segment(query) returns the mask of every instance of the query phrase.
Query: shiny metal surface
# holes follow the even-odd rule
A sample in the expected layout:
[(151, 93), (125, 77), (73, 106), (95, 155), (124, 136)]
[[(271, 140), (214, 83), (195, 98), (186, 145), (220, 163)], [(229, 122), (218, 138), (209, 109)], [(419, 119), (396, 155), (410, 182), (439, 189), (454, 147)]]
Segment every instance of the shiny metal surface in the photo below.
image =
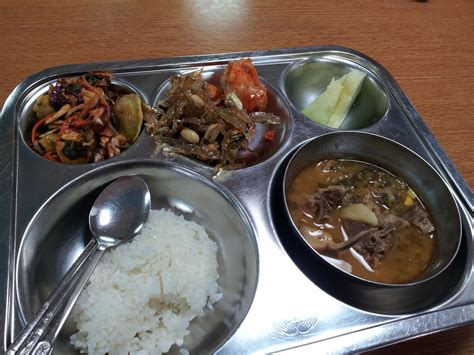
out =
[[(444, 298), (453, 289), (452, 280), (461, 278), (463, 267), (449, 267), (455, 259), (461, 242), (462, 234), (461, 218), (454, 198), (445, 182), (429, 164), (414, 152), (393, 141), (372, 133), (356, 131), (345, 131), (343, 132), (333, 132), (319, 136), (303, 144), (290, 159), (284, 173), (282, 188), (287, 219), (301, 243), (309, 249), (315, 265), (331, 274), (333, 283), (341, 283), (340, 291), (336, 291), (335, 297), (355, 306), (373, 312), (388, 314), (407, 314), (431, 306)], [(375, 164), (403, 178), (416, 192), (432, 215), (436, 226), (437, 244), (432, 262), (413, 283), (392, 285), (376, 283), (352, 275), (332, 265), (311, 247), (300, 233), (291, 218), (286, 199), (286, 194), (296, 177), (305, 167), (323, 160), (335, 158), (355, 159)], [(351, 295), (358, 295), (357, 300), (347, 299), (348, 290)], [(334, 292), (330, 287), (328, 293)]]
[[(35, 314), (8, 349), (8, 354), (50, 354), (53, 350), (55, 340), (79, 296), (100, 260), (106, 250), (132, 239), (141, 232), (147, 219), (151, 207), (150, 192), (145, 182), (137, 176), (125, 176), (114, 181), (102, 191), (94, 202), (89, 214), (89, 227), (93, 237), (85, 249), (66, 273), (41, 307)], [(30, 225), (38, 223), (33, 219)]]
[[(333, 78), (337, 79), (354, 69), (365, 70), (354, 63), (338, 61), (338, 56), (334, 57), (329, 54), (323, 54), (321, 55), (314, 55), (307, 59), (301, 60), (289, 67), (285, 74), (284, 88), (290, 101), (298, 111), (302, 110), (316, 98), (324, 92)], [(388, 98), (375, 77), (368, 76), (364, 81), (359, 94), (346, 117), (342, 122), (340, 129), (358, 129), (368, 127), (380, 121), (388, 110), (389, 102)]]
[[(134, 173), (146, 178), (154, 200), (159, 196), (159, 206), (172, 206), (205, 225), (218, 241), (222, 254), (219, 260), (222, 287), (227, 293), (216, 309), (194, 323), (186, 342), (194, 351), (214, 349), (221, 353), (250, 353), (308, 349), (312, 351), (359, 351), (474, 321), (473, 228), (473, 194), (392, 77), (382, 66), (362, 54), (350, 49), (331, 46), (123, 62), (75, 65), (52, 68), (32, 76), (20, 84), (6, 101), (0, 124), (0, 133), (5, 144), (1, 146), (0, 159), (4, 167), (0, 174), (0, 190), (7, 209), (0, 211), (0, 223), (5, 227), (0, 233), (0, 295), (3, 301), (0, 313), (4, 349), (44, 297), (84, 247), (87, 229), (76, 221), (90, 206), (100, 187), (122, 174)], [(444, 281), (445, 294), (436, 293), (424, 307), (410, 306), (411, 312), (383, 313), (369, 310), (370, 304), (359, 294), (353, 294), (332, 279), (331, 273), (320, 271), (297, 243), (285, 215), (282, 194), (283, 174), (290, 157), (302, 143), (333, 130), (314, 123), (299, 113), (292, 94), (286, 89), (287, 75), (294, 64), (312, 58), (319, 63), (325, 57), (333, 64), (366, 70), (382, 104), (384, 96), (389, 100), (385, 111), (358, 130), (381, 135), (403, 144), (428, 161), (447, 183), (457, 202), (462, 218), (462, 237), (460, 249), (449, 271), (454, 277)], [(157, 151), (151, 139), (144, 131), (136, 143), (117, 158), (99, 164), (64, 166), (39, 158), (25, 143), (22, 132), (28, 121), (33, 100), (57, 77), (96, 70), (112, 70), (117, 81), (138, 93), (149, 104), (155, 103), (171, 74), (204, 68), (210, 71), (220, 70), (231, 59), (251, 56), (262, 80), (269, 85), (282, 112), (287, 112), (278, 144), (264, 159), (247, 168), (223, 174), (213, 179), (212, 168), (182, 157), (165, 158)], [(50, 203), (41, 212), (46, 223), (24, 232), (33, 217), (47, 199)], [(61, 334), (55, 346), (58, 354), (70, 353), (66, 339)], [(171, 185), (160, 194), (157, 187), (164, 178)], [(385, 293), (376, 291), (373, 296), (383, 298)], [(43, 276), (32, 271), (40, 267)], [(72, 330), (66, 323), (65, 334)], [(70, 238), (61, 238), (54, 230)]]
[(150, 193), (147, 185), (142, 179), (136, 176), (125, 176), (114, 181), (103, 190), (94, 202), (89, 214), (89, 226), (95, 240), (98, 244), (100, 249), (106, 249), (127, 241), (135, 237), (141, 232), (146, 221), (151, 207)]
[[(218, 261), (219, 283), (223, 297), (213, 310), (191, 324), (191, 335), (186, 338), (185, 346), (191, 351), (207, 353), (216, 349), (233, 333), (244, 317), (250, 305), (255, 289), (258, 272), (257, 257), (254, 238), (246, 217), (234, 200), (209, 181), (183, 168), (153, 161), (141, 162), (124, 162), (110, 165), (79, 177), (62, 189), (43, 205), (27, 229), (18, 254), (17, 286), (18, 313), (22, 322), (30, 319), (36, 309), (49, 294), (92, 237), (87, 225), (87, 217), (93, 203), (105, 184), (123, 175), (137, 175), (145, 180), (150, 189), (152, 208), (168, 208), (188, 219), (203, 225), (210, 236), (215, 240), (219, 247)], [(56, 343), (57, 353), (74, 353), (68, 345), (68, 338), (74, 329), (73, 325), (67, 322)]]

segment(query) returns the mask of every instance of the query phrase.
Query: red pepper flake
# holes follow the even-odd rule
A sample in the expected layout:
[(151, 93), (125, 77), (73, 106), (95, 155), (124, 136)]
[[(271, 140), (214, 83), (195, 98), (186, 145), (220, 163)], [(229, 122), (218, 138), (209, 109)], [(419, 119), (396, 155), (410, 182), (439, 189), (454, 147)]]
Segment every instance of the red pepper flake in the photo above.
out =
[(276, 137), (277, 133), (275, 130), (268, 130), (264, 135), (264, 139), (266, 142), (270, 142), (271, 141)]

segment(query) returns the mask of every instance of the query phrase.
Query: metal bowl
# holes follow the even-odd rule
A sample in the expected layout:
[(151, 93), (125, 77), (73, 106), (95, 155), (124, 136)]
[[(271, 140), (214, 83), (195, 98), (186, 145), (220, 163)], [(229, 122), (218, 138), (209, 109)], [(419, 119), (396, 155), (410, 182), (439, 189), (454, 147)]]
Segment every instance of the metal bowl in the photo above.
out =
[[(244, 318), (252, 302), (256, 288), (258, 273), (258, 258), (255, 238), (247, 216), (234, 198), (207, 179), (185, 168), (158, 161), (144, 161), (113, 164), (84, 175), (71, 182), (51, 197), (39, 210), (29, 224), (22, 239), (17, 262), (17, 303), (21, 321), (24, 325), (44, 301), (67, 270), (85, 247), (91, 236), (88, 227), (88, 214), (93, 203), (105, 184), (121, 176), (128, 175), (138, 175), (145, 179), (150, 189), (153, 209), (168, 208), (187, 219), (203, 225), (208, 234), (218, 245), (218, 284), (223, 296), (219, 302), (215, 303), (212, 310), (206, 310), (205, 315), (194, 319), (191, 323), (189, 335), (185, 337), (184, 347), (192, 353), (213, 353), (233, 334)], [(68, 320), (55, 345), (55, 354), (77, 354), (69, 344), (69, 337), (75, 330), (74, 324)], [(171, 348), (173, 353), (180, 350)]]
[(384, 118), (389, 108), (389, 99), (382, 85), (376, 76), (361, 65), (336, 54), (320, 53), (322, 54), (315, 54), (309, 58), (295, 63), (289, 68), (285, 74), (284, 85), (286, 95), (297, 111), (301, 112), (303, 109), (324, 92), (333, 78), (337, 79), (353, 69), (357, 69), (367, 74), (360, 91), (346, 117), (341, 124), (340, 129), (361, 129), (372, 125)]
[[(443, 284), (450, 276), (454, 281), (455, 275), (446, 275), (446, 271), (450, 266), (457, 254), (461, 243), (462, 235), (461, 220), (457, 205), (447, 185), (438, 173), (421, 157), (409, 149), (394, 141), (374, 134), (354, 131), (343, 131), (326, 134), (310, 140), (302, 145), (290, 159), (286, 167), (283, 179), (283, 192), (286, 215), (298, 240), (305, 245), (306, 249), (310, 249), (313, 260), (323, 267), (319, 272), (330, 272), (333, 283), (341, 283), (336, 293), (336, 297), (340, 296), (340, 292), (354, 291), (350, 296), (361, 297), (353, 302), (349, 298), (349, 303), (373, 311), (385, 313), (404, 313), (435, 304), (433, 295), (438, 302), (442, 297), (452, 287), (445, 289)], [(306, 167), (313, 163), (330, 158), (348, 158), (375, 164), (403, 178), (417, 194), (431, 213), (437, 232), (437, 243), (431, 263), (415, 281), (404, 284), (384, 284), (363, 279), (337, 268), (328, 262), (306, 242), (291, 219), (286, 198), (286, 194), (297, 175)], [(348, 300), (347, 296), (341, 296), (344, 301)]]
[[(253, 153), (246, 158), (246, 167), (257, 165), (273, 157), (288, 139), (291, 123), (291, 118), (287, 104), (280, 94), (268, 81), (261, 77), (258, 79), (264, 84), (267, 89), (267, 105), (263, 111), (272, 113), (280, 118), (280, 124), (257, 123), (254, 128), (253, 134), (248, 144), (248, 148)], [(222, 66), (211, 66), (206, 68), (194, 69), (182, 71), (181, 75), (189, 74), (197, 70), (201, 72), (202, 77), (206, 82), (211, 83), (218, 87), (221, 86), (220, 81), (223, 71)], [(171, 87), (171, 79), (166, 79), (158, 89), (153, 105), (158, 108), (160, 102), (165, 98)], [(268, 140), (264, 139), (264, 135), (269, 130), (274, 131), (275, 135), (274, 139)], [(207, 165), (206, 163), (196, 160), (198, 163)]]
[[(22, 144), (29, 148), (38, 158), (46, 160), (46, 158), (42, 157), (39, 153), (32, 148), (31, 141), (31, 134), (33, 126), (36, 121), (36, 117), (33, 111), (33, 107), (39, 96), (47, 94), (49, 86), (56, 82), (59, 77), (65, 77), (63, 76), (59, 76), (54, 78), (49, 78), (50, 80), (46, 81), (39, 86), (35, 88), (29, 94), (21, 108), (19, 117), (18, 126), (21, 137)], [(147, 102), (144, 99), (144, 95), (136, 88), (123, 81), (113, 79), (111, 85), (115, 92), (121, 95), (133, 93), (138, 95), (143, 102)], [(143, 134), (144, 130), (142, 125), (141, 131), (136, 140), (130, 146), (134, 146)], [(129, 151), (130, 147), (123, 150), (119, 156)], [(88, 165), (97, 163), (83, 163)], [(104, 162), (110, 160), (105, 158)], [(62, 162), (58, 164), (67, 164)], [(69, 76), (74, 78), (74, 75)], [(103, 162), (99, 162), (100, 165)]]

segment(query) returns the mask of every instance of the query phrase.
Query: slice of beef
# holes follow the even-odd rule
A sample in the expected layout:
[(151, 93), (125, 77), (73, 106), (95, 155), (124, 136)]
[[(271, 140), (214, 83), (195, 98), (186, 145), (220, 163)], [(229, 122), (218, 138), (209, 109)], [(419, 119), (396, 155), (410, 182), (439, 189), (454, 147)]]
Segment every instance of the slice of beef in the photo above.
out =
[(390, 233), (383, 229), (377, 229), (366, 236), (354, 245), (354, 250), (362, 256), (373, 269), (377, 268), (380, 262), (386, 255), (388, 251), (390, 251), (394, 244), (396, 239), (395, 233), (393, 233), (393, 228)]
[(342, 222), (343, 227), (346, 233), (348, 234), (349, 238), (351, 238), (358, 234), (362, 231), (369, 229), (371, 226), (362, 222), (344, 219)]
[(386, 254), (392, 247), (395, 241), (394, 234), (390, 233), (396, 229), (391, 224), (384, 227), (380, 225), (376, 228), (364, 223), (346, 220), (343, 223), (344, 228), (350, 239), (351, 239), (363, 232), (367, 231), (366, 235), (353, 245), (353, 249), (364, 258), (367, 263), (374, 269), (375, 269)]
[(365, 230), (369, 231), (366, 235), (353, 245), (353, 249), (364, 258), (367, 263), (374, 269), (376, 269), (382, 260), (391, 249), (395, 243), (397, 238), (397, 231), (407, 228), (409, 224), (406, 220), (389, 213), (379, 213), (377, 216), (379, 224), (376, 228), (372, 228), (370, 225), (359, 222), (347, 220), (343, 221), (343, 226), (347, 234), (352, 238)]
[(348, 189), (342, 186), (338, 185), (334, 185), (326, 188), (320, 188), (313, 194), (309, 197), (304, 207), (314, 216), (315, 223), (320, 223), (324, 222), (331, 211), (339, 205), (342, 201), (346, 192)]
[(425, 211), (421, 209), (418, 205), (414, 204), (407, 209), (403, 217), (407, 219), (411, 223), (419, 228), (425, 234), (433, 232), (435, 228), (429, 219)]
[(318, 251), (324, 252), (324, 254), (329, 256), (333, 256), (337, 258), (346, 250), (350, 248), (360, 240), (369, 234), (377, 230), (376, 228), (368, 228), (370, 229), (363, 230), (358, 233), (344, 242), (334, 243), (332, 239), (327, 241), (323, 244), (321, 243), (314, 248)]
[(380, 213), (378, 214), (376, 213), (379, 224), (386, 227), (387, 226), (392, 225), (396, 228), (394, 229), (400, 230), (404, 229), (408, 227), (410, 223), (405, 219), (399, 217), (393, 214), (389, 213)]

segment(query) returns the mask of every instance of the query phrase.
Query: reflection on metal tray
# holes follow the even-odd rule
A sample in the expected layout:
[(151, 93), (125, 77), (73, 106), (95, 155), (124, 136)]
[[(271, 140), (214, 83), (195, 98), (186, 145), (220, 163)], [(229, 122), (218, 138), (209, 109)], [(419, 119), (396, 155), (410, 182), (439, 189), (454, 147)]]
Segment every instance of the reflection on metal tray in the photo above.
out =
[[(473, 229), (473, 194), (391, 76), (382, 66), (362, 54), (346, 48), (331, 46), (124, 62), (72, 65), (49, 69), (29, 77), (16, 88), (6, 101), (1, 117), (0, 184), (1, 197), (5, 207), (0, 213), (0, 272), (2, 351), (25, 320), (29, 318), (84, 245), (85, 227), (76, 220), (69, 224), (60, 221), (81, 214), (77, 208), (87, 206), (100, 186), (122, 173), (136, 173), (145, 177), (153, 186), (159, 180), (167, 181), (166, 193), (156, 193), (156, 206), (171, 206), (189, 218), (203, 222), (210, 218), (205, 206), (210, 203), (220, 207), (215, 211), (232, 224), (232, 240), (219, 233), (227, 226), (215, 220), (208, 228), (220, 246), (219, 265), (224, 298), (216, 310), (192, 322), (190, 335), (185, 338), (185, 346), (192, 352), (211, 352), (234, 353), (296, 351), (359, 351), (408, 339), (418, 335), (474, 322)], [(463, 229), (461, 248), (438, 289), (427, 303), (400, 309), (374, 309), (359, 300), (351, 300), (351, 295), (333, 274), (317, 267), (305, 249), (298, 245), (283, 210), (282, 193), (282, 176), (288, 161), (298, 146), (309, 139), (333, 131), (306, 118), (299, 110), (321, 92), (333, 76), (337, 76), (353, 68), (364, 71), (369, 75), (341, 128), (372, 133), (395, 140), (416, 152), (431, 164), (445, 180), (457, 200), (461, 214)], [(33, 102), (57, 77), (102, 70), (112, 71), (118, 83), (136, 92), (149, 104), (156, 104), (168, 84), (169, 75), (200, 69), (208, 75), (219, 72), (229, 60), (251, 56), (261, 78), (269, 88), (271, 108), (282, 117), (278, 143), (251, 166), (214, 177), (212, 167), (180, 156), (166, 157), (157, 152), (154, 142), (144, 131), (136, 143), (116, 158), (96, 164), (62, 165), (42, 159), (27, 146), (23, 135), (28, 126)], [(56, 344), (56, 352), (67, 354), (75, 353), (67, 343), (67, 335), (71, 330), (66, 326)], [(181, 179), (190, 190), (181, 191), (173, 181)], [(376, 289), (353, 294), (372, 292), (375, 298), (385, 294)], [(306, 67), (311, 75), (300, 75)], [(59, 240), (58, 230), (66, 239)], [(35, 221), (47, 226), (39, 228)]]

